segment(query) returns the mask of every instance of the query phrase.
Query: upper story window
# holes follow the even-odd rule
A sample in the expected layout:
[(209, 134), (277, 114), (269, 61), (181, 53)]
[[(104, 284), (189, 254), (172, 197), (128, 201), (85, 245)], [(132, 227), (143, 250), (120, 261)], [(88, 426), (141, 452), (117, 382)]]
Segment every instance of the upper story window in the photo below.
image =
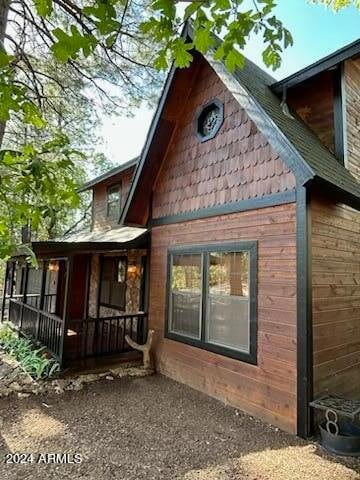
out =
[(224, 355), (252, 363), (256, 363), (256, 339), (257, 259), (257, 242), (241, 242), (236, 244), (197, 246), (180, 248), (176, 247), (169, 251), (168, 280), (168, 308), (167, 337)]
[(195, 129), (196, 127), (196, 134), (200, 141), (202, 142), (206, 141), (215, 137), (219, 130), (223, 122), (224, 118), (224, 111), (223, 104), (219, 100), (215, 99), (210, 102), (201, 108), (197, 115)]
[(122, 185), (118, 184), (108, 188), (107, 193), (107, 216), (110, 218), (117, 218), (120, 216), (121, 200), (121, 186)]

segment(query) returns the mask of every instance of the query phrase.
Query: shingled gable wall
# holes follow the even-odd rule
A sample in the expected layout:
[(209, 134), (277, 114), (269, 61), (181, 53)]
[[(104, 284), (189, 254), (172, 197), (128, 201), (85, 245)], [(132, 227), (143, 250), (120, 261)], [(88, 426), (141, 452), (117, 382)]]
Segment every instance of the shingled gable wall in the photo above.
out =
[[(193, 87), (182, 112), (178, 112), (177, 127), (170, 145), (153, 193), (153, 218), (176, 214), (236, 201), (260, 197), (266, 195), (293, 190), (295, 186), (295, 178), (248, 116), (204, 59), (198, 57), (199, 67)], [(215, 97), (224, 103), (224, 122), (217, 136), (212, 140), (201, 143), (194, 133), (194, 117), (199, 108)]]
[[(296, 203), (167, 225), (152, 228), (149, 313), (149, 327), (156, 330), (155, 352), (157, 367), (160, 372), (275, 424), (290, 432), (296, 432), (297, 403), (296, 332)], [(182, 111), (166, 113), (177, 120), (177, 126), (153, 191), (152, 217), (158, 218), (241, 200), (254, 198), (295, 189), (295, 178), (206, 62), (198, 58), (197, 78), (188, 80), (193, 86)], [(166, 315), (167, 251), (170, 246), (243, 240), (258, 240), (258, 365), (252, 365), (164, 338)], [(201, 144), (192, 131), (196, 109), (215, 97), (224, 102), (225, 121), (216, 138)]]

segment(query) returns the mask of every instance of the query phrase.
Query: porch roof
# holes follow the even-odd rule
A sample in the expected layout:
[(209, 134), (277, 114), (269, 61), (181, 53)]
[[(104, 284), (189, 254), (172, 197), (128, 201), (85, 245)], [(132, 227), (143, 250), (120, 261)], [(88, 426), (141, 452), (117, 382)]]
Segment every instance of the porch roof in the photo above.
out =
[(43, 241), (33, 241), (31, 244), (19, 249), (17, 255), (21, 255), (28, 254), (28, 246), (37, 254), (54, 253), (70, 253), (74, 251), (96, 251), (135, 248), (146, 248), (149, 243), (149, 235), (148, 230), (144, 228), (126, 227), (120, 227), (105, 231), (93, 231), (83, 230), (75, 232), (53, 240)]

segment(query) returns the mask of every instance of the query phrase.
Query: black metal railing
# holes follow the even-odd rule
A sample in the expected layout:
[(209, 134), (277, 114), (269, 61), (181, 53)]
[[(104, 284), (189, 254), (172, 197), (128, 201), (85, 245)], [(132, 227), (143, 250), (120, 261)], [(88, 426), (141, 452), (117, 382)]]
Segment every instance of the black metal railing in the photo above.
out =
[(45, 347), (53, 357), (61, 363), (62, 359), (63, 341), (62, 342), (63, 319), (45, 311), (41, 311), (34, 307), (17, 300), (11, 298), (9, 301), (9, 321), (15, 326), (27, 337), (36, 343)]
[[(43, 306), (42, 311), (44, 311), (50, 313), (55, 313), (56, 309), (56, 294), (45, 294), (43, 298)], [(27, 294), (26, 297), (26, 304), (35, 308), (38, 309), (40, 308), (40, 301), (41, 295), (39, 294)]]
[(66, 340), (67, 344), (66, 348), (67, 356), (73, 359), (115, 354), (128, 352), (132, 350), (125, 340), (126, 335), (138, 343), (143, 343), (145, 340), (145, 323), (147, 316), (146, 312), (136, 314), (125, 314), (111, 317), (95, 318), (90, 318), (83, 320), (70, 321)]
[(22, 304), (16, 300), (14, 299), (8, 299), (8, 320), (15, 326), (19, 328), (20, 328), (21, 323), (22, 309)]
[(62, 354), (62, 350), (63, 340), (62, 336), (63, 326), (63, 320), (60, 318), (50, 313), (44, 312), (40, 312), (39, 319), (39, 326), (38, 330), (37, 337), (40, 342), (47, 347), (47, 348), (55, 357), (60, 358)]
[(145, 341), (145, 334), (147, 314), (142, 312), (135, 314), (124, 314), (116, 316), (99, 318), (89, 318), (81, 320), (69, 320), (64, 329), (64, 320), (50, 313), (40, 310), (17, 299), (9, 298), (9, 321), (21, 331), (24, 335), (40, 345), (45, 346), (49, 353), (62, 364), (63, 355), (67, 359), (78, 359), (130, 352), (132, 349), (125, 340), (125, 336), (129, 335), (131, 339), (141, 344)]

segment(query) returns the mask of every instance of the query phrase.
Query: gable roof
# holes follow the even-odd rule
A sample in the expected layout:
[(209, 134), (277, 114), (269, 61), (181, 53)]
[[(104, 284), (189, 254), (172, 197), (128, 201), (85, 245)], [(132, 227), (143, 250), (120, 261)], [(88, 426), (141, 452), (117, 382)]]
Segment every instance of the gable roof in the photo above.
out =
[(270, 89), (279, 94), (284, 89), (290, 88), (322, 72), (332, 68), (344, 61), (352, 58), (360, 54), (360, 39), (347, 45), (324, 57), (306, 67), (283, 79), (272, 84)]
[[(244, 68), (236, 70), (233, 74), (227, 70), (223, 62), (214, 60), (213, 52), (209, 52), (205, 58), (232, 94), (256, 125), (278, 154), (282, 160), (294, 174), (298, 183), (304, 185), (313, 180), (319, 180), (329, 186), (346, 194), (349, 198), (360, 206), (360, 185), (347, 169), (339, 163), (337, 159), (303, 121), (295, 113), (291, 119), (283, 113), (279, 99), (271, 89), (275, 82), (272, 77), (247, 58)], [(129, 211), (138, 190), (142, 174), (148, 158), (148, 153), (154, 142), (161, 117), (175, 74), (176, 69), (172, 67), (168, 76), (147, 136), (146, 140), (121, 217), (120, 222), (127, 224)], [(190, 25), (183, 34), (192, 38), (192, 30)], [(157, 168), (161, 168), (158, 161)], [(221, 42), (217, 37), (216, 42)]]
[(96, 185), (106, 180), (107, 180), (113, 176), (118, 174), (134, 166), (136, 166), (140, 157), (136, 157), (118, 166), (111, 169), (89, 181), (82, 185), (78, 190), (79, 193), (83, 192), (90, 189)]
[[(355, 178), (335, 157), (308, 126), (293, 112), (293, 119), (285, 115), (281, 107), (279, 99), (270, 88), (272, 78), (251, 61), (247, 60), (245, 68), (236, 71), (232, 77), (238, 81), (233, 94), (244, 108), (283, 160), (293, 172), (300, 183), (304, 186), (309, 180), (319, 179), (336, 188), (340, 189), (356, 199), (360, 200), (360, 185)], [(208, 59), (214, 69), (221, 76), (220, 70), (226, 75), (231, 76), (223, 65)], [(244, 106), (246, 101), (249, 107)], [(237, 90), (241, 92), (240, 97)]]

